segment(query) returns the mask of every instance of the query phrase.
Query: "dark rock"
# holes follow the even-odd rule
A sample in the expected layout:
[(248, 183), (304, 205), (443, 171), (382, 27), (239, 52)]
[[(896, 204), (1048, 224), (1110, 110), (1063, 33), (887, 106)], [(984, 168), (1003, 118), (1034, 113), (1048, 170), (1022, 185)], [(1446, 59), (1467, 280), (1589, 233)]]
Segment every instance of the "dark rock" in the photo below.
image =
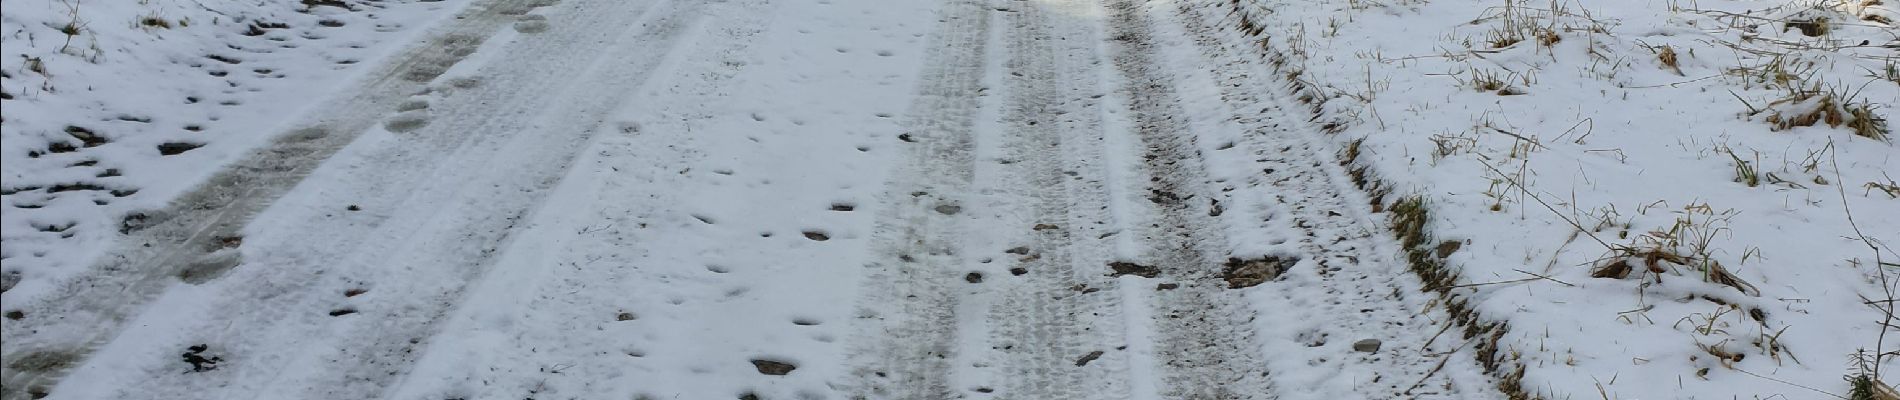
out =
[(760, 373), (767, 375), (785, 375), (796, 369), (795, 365), (789, 363), (771, 360), (759, 359), (754, 359), (750, 361)]
[(188, 151), (204, 146), (204, 144), (199, 143), (177, 142), (167, 142), (157, 146), (157, 150), (163, 155), (167, 156), (181, 154)]
[(1134, 275), (1147, 278), (1156, 278), (1161, 271), (1156, 267), (1127, 262), (1118, 262), (1110, 262), (1108, 265), (1114, 272), (1110, 276)]
[(1076, 361), (1075, 365), (1079, 367), (1084, 366), (1088, 363), (1092, 361), (1097, 359), (1105, 353), (1098, 350), (1085, 355)]

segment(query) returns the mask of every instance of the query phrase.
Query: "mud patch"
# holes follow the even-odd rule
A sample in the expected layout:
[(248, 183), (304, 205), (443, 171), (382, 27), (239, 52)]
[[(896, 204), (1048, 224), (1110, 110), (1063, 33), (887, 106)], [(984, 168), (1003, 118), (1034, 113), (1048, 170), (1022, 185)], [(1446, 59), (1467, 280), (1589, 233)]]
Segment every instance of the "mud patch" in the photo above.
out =
[(1229, 258), (1224, 266), (1223, 278), (1228, 284), (1230, 289), (1236, 289), (1256, 286), (1262, 283), (1276, 279), (1298, 262), (1297, 258), (1284, 258), (1271, 256), (1254, 259)]
[(545, 16), (537, 15), (524, 15), (518, 21), (513, 24), (513, 29), (518, 32), (532, 34), (546, 32), (551, 26)]
[(429, 101), (425, 99), (409, 99), (397, 105), (396, 111), (401, 112), (407, 112), (427, 109), (430, 105)]
[(1156, 278), (1161, 272), (1159, 268), (1153, 266), (1138, 264), (1130, 262), (1112, 262), (1107, 265), (1113, 270), (1112, 276), (1134, 275), (1146, 278)]
[(77, 352), (62, 350), (44, 350), (29, 353), (8, 364), (9, 369), (26, 372), (39, 373), (66, 369), (79, 361), (81, 354)]
[(414, 82), (429, 82), (447, 72), (447, 66), (428, 64), (423, 64), (414, 66), (402, 75), (403, 79)]
[(177, 275), (180, 280), (194, 285), (206, 283), (223, 275), (240, 264), (240, 257), (238, 253), (233, 251), (227, 251), (207, 255), (183, 268)]
[(397, 115), (388, 120), (385, 124), (385, 129), (394, 133), (403, 133), (410, 132), (425, 126), (429, 123), (429, 116), (422, 112), (405, 112)]

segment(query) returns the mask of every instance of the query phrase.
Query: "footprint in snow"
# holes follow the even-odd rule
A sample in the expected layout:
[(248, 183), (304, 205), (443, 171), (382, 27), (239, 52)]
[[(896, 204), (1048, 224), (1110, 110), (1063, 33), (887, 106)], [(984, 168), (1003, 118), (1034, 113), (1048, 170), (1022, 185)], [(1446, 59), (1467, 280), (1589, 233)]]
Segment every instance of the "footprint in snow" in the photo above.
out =
[(514, 23), (513, 27), (517, 32), (533, 34), (547, 31), (551, 26), (544, 15), (522, 15), (518, 21)]

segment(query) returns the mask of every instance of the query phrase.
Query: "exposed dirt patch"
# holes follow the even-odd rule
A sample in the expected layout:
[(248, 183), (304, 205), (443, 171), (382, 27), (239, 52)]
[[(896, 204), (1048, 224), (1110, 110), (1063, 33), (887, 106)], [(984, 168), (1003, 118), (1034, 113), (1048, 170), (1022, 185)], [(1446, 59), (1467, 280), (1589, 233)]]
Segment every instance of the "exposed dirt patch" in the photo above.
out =
[(1161, 273), (1160, 269), (1156, 267), (1128, 262), (1118, 262), (1110, 262), (1108, 265), (1113, 271), (1112, 276), (1133, 275), (1148, 278), (1155, 278)]
[(1236, 289), (1256, 286), (1262, 283), (1276, 279), (1295, 264), (1299, 259), (1268, 256), (1263, 258), (1249, 259), (1229, 258), (1224, 267), (1223, 278), (1229, 285), (1229, 289)]
[(57, 350), (45, 350), (29, 353), (17, 359), (8, 365), (11, 369), (32, 372), (42, 372), (60, 370), (72, 365), (79, 359), (80, 355), (74, 352)]
[(1439, 258), (1445, 258), (1462, 248), (1463, 242), (1454, 240), (1448, 240), (1439, 244), (1435, 249), (1436, 253)]
[(179, 279), (189, 284), (201, 284), (217, 278), (239, 265), (241, 259), (236, 252), (222, 252), (218, 254), (208, 255), (188, 265), (177, 274)]

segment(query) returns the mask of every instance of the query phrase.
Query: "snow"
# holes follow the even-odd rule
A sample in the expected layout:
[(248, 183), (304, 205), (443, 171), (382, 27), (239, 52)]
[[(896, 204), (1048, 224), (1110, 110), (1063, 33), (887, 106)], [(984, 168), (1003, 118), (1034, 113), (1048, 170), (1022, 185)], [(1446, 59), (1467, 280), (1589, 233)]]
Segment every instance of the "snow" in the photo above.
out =
[[(1900, 236), (1892, 141), (1855, 135), (1895, 106), (1893, 6), (1729, 0), (1691, 4), (1216, 1), (532, 0), (186, 3), (8, 2), (4, 16), (4, 246), (4, 378), (6, 399), (343, 398), (1044, 398), (1051, 399), (1270, 398), (1805, 398), (1847, 393), (1841, 360), (1860, 350), (1889, 351), (1870, 301), (1893, 297), (1882, 267)], [(194, 372), (177, 354), (202, 343), (217, 368)], [(1411, 198), (1429, 206), (1424, 238), (1407, 235)], [(71, 4), (87, 27), (65, 47)], [(1109, 263), (1135, 263), (1153, 273), (1115, 275)], [(166, 157), (163, 143), (204, 144)], [(1237, 265), (1267, 272), (1233, 277)]]
[[(83, 271), (118, 234), (124, 217), (160, 208), (229, 163), (286, 131), (287, 118), (361, 75), (436, 22), (453, 14), (464, 2), (341, 2), (336, 6), (307, 6), (289, 1), (219, 3), (215, 6), (179, 1), (116, 2), (70, 1), (10, 2), (0, 20), (6, 35), (0, 90), (6, 93), (0, 155), (4, 163), (5, 223), (0, 223), (7, 303), (22, 303), (45, 295), (61, 282)], [(169, 142), (204, 146), (165, 156), (158, 147)], [(81, 128), (103, 143), (89, 144), (69, 133), (69, 127)], [(69, 24), (79, 28), (71, 38), (59, 30)], [(76, 190), (53, 191), (58, 185), (75, 185)], [(140, 24), (149, 17), (168, 26)], [(257, 25), (285, 27), (250, 30)]]
[[(1876, 117), (1889, 119), (1900, 89), (1892, 75), (1880, 75), (1895, 57), (1891, 24), (1892, 6), (1831, 2), (1581, 3), (1291, 2), (1241, 2), (1240, 13), (1262, 27), (1260, 38), (1285, 67), (1261, 72), (1297, 75), (1299, 95), (1315, 97), (1317, 122), (1342, 127), (1329, 136), (1336, 152), (1357, 145), (1357, 163), (1392, 191), (1383, 201), (1417, 195), (1430, 206), (1432, 236), (1463, 243), (1444, 263), (1459, 276), (1451, 297), (1472, 304), (1483, 320), (1509, 324), (1498, 358), (1524, 370), (1523, 391), (1540, 397), (1681, 398), (1802, 398), (1847, 393), (1842, 360), (1878, 344), (1880, 314), (1862, 300), (1888, 298), (1877, 260), (1895, 260), (1890, 243), (1900, 238), (1900, 206), (1870, 184), (1890, 184), (1897, 161), (1892, 142), (1854, 135), (1850, 121), (1778, 130), (1749, 109), (1767, 107), (1793, 88), (1817, 84), (1870, 105)], [(1694, 255), (1696, 247), (1745, 282), (1746, 289), (1705, 282), (1695, 267), (1663, 263), (1661, 275), (1636, 273), (1627, 279), (1591, 278), (1592, 269), (1615, 262), (1610, 247), (1647, 248), (1654, 240), (1670, 251)], [(1553, 30), (1557, 42), (1543, 44), (1534, 36), (1498, 49), (1486, 40), (1508, 24)], [(1827, 36), (1809, 37), (1783, 23), (1817, 15), (1832, 18)], [(1496, 74), (1514, 95), (1471, 89), (1483, 74)], [(1762, 176), (1757, 186), (1737, 181), (1736, 162), (1745, 162)], [(1758, 78), (1779, 63), (1799, 82)], [(1738, 361), (1718, 360), (1702, 345), (1737, 354)], [(1674, 55), (1674, 67), (1661, 58), (1663, 45)], [(1238, 27), (1236, 17), (1211, 18)]]

